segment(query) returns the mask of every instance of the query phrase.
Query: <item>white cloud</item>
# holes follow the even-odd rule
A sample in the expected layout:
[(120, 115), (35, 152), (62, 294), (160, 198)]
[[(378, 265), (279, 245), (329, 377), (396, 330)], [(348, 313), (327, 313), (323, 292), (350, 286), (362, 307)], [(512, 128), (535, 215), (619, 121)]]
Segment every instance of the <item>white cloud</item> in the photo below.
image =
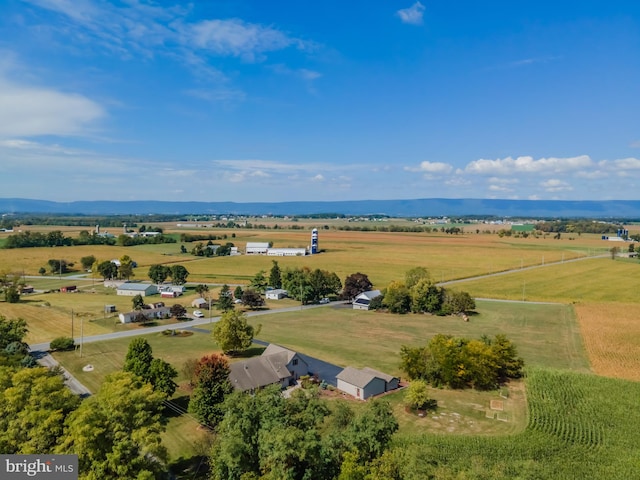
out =
[(405, 9), (401, 9), (396, 12), (396, 15), (400, 18), (403, 23), (414, 25), (421, 25), (423, 22), (423, 15), (426, 8), (418, 1), (410, 7)]
[(503, 185), (496, 185), (494, 184), (489, 186), (489, 190), (493, 192), (495, 192), (510, 193), (514, 191), (512, 188), (507, 187)]
[(325, 178), (322, 174), (316, 174), (312, 179), (313, 181), (318, 182), (322, 182), (326, 179)]
[(593, 163), (589, 156), (585, 155), (575, 157), (561, 158), (550, 157), (536, 160), (532, 157), (528, 156), (523, 156), (515, 158), (509, 157), (502, 159), (491, 160), (483, 159), (471, 162), (465, 167), (465, 172), (468, 173), (486, 175), (507, 175), (528, 173), (529, 174), (545, 174), (575, 171), (592, 167)]
[(453, 167), (446, 163), (440, 162), (436, 162), (422, 161), (418, 167), (404, 167), (405, 171), (418, 172), (423, 172), (427, 174), (448, 174), (453, 171)]
[(548, 192), (558, 192), (569, 191), (573, 190), (572, 186), (566, 182), (562, 180), (558, 179), (550, 179), (540, 183), (541, 186)]
[(615, 166), (617, 168), (625, 170), (636, 170), (640, 169), (640, 159), (629, 157), (630, 158), (619, 159), (614, 161), (613, 163)]
[(87, 135), (94, 126), (97, 121), (105, 116), (105, 111), (99, 104), (80, 94), (62, 92), (51, 88), (16, 84), (3, 77), (0, 71), (0, 136), (9, 137), (16, 137), (50, 135), (73, 136)]
[(201, 49), (223, 56), (236, 56), (253, 61), (256, 57), (265, 52), (279, 50), (302, 43), (273, 28), (245, 22), (240, 19), (220, 20), (216, 19), (203, 21), (198, 23), (186, 26), (183, 32), (186, 41)]

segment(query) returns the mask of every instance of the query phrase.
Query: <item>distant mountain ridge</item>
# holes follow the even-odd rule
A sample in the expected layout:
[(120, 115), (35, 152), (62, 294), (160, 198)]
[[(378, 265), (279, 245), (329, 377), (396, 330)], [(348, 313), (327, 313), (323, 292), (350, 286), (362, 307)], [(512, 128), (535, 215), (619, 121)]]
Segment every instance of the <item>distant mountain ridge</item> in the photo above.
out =
[(442, 198), (395, 200), (319, 201), (246, 203), (224, 202), (124, 201), (82, 201), (66, 202), (13, 198), (0, 198), (0, 213), (65, 214), (94, 215), (151, 214), (224, 214), (249, 215), (297, 215), (331, 213), (349, 215), (386, 215), (396, 217), (468, 216), (473, 215), (509, 217), (596, 218), (619, 218), (632, 219), (640, 218), (640, 200), (580, 201), (543, 200), (469, 199), (446, 199)]

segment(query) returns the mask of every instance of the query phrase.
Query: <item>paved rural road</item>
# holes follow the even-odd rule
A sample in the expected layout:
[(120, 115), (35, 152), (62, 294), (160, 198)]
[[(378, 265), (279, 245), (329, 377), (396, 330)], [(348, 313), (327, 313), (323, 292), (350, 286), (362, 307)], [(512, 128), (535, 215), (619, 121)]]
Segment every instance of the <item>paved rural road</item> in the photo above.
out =
[[(220, 320), (220, 316), (208, 318), (195, 318), (191, 321), (120, 332), (75, 338), (76, 345), (83, 343), (91, 343), (120, 338), (133, 337), (150, 333), (155, 333), (167, 330), (185, 329), (204, 330), (193, 328), (198, 326), (211, 324)], [(309, 366), (313, 373), (321, 372), (328, 378), (318, 375), (333, 385), (336, 385), (334, 369), (339, 367), (311, 357), (304, 356), (305, 360), (309, 359)], [(50, 347), (49, 342), (30, 345), (31, 352), (42, 365), (50, 367), (59, 366), (58, 362), (48, 353)], [(270, 310), (248, 312), (247, 316), (251, 317), (269, 314), (320, 308), (343, 303), (344, 302), (333, 302), (328, 304), (296, 306)], [(87, 388), (67, 371), (63, 369), (66, 383), (72, 391), (82, 396), (90, 395), (91, 393)], [(330, 381), (333, 375), (333, 383)]]
[(61, 369), (63, 373), (65, 381), (65, 385), (74, 393), (83, 397), (91, 395), (91, 391), (87, 388), (65, 369), (47, 352), (34, 352), (39, 364), (50, 368), (57, 367)]

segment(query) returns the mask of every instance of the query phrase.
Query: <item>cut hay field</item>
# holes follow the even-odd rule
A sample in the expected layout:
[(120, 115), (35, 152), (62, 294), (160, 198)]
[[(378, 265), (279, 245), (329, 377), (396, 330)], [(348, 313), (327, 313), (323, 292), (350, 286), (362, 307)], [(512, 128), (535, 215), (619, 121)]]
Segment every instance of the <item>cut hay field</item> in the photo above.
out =
[(577, 302), (637, 302), (640, 288), (640, 262), (621, 259), (613, 261), (609, 258), (593, 258), (585, 260), (549, 265), (540, 268), (526, 269), (502, 275), (471, 280), (449, 285), (450, 287), (467, 291), (474, 297), (522, 300), (523, 296), (527, 301), (550, 301), (570, 303)]
[(585, 345), (593, 371), (599, 375), (640, 381), (640, 322), (637, 303), (600, 303), (587, 302), (574, 305), (584, 339)]
[[(261, 269), (268, 272), (274, 259), (279, 262), (281, 268), (307, 266), (336, 272), (341, 279), (354, 272), (365, 272), (376, 286), (383, 287), (393, 280), (401, 278), (407, 270), (418, 265), (428, 268), (434, 280), (439, 281), (468, 277), (494, 272), (587, 256), (599, 253), (602, 243), (588, 238), (581, 239), (581, 243), (567, 240), (556, 241), (539, 239), (500, 239), (497, 235), (475, 234), (453, 236), (443, 234), (368, 232), (353, 232), (329, 230), (320, 232), (320, 247), (323, 252), (319, 255), (300, 257), (243, 256), (202, 259), (186, 264), (191, 274), (188, 280), (218, 283), (245, 283)], [(243, 249), (247, 242), (272, 242), (275, 247), (303, 247), (309, 244), (309, 231), (248, 230), (236, 232), (236, 238), (228, 239)], [(193, 245), (187, 244), (187, 249), (191, 249)]]

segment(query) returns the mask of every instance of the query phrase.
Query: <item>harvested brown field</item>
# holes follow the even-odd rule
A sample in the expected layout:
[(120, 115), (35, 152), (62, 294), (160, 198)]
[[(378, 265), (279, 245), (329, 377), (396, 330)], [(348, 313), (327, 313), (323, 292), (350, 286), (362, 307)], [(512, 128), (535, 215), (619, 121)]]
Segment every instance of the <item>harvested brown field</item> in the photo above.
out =
[(596, 374), (611, 377), (640, 381), (640, 320), (637, 314), (637, 304), (625, 303), (585, 303), (574, 305), (582, 333), (586, 350), (593, 370)]

